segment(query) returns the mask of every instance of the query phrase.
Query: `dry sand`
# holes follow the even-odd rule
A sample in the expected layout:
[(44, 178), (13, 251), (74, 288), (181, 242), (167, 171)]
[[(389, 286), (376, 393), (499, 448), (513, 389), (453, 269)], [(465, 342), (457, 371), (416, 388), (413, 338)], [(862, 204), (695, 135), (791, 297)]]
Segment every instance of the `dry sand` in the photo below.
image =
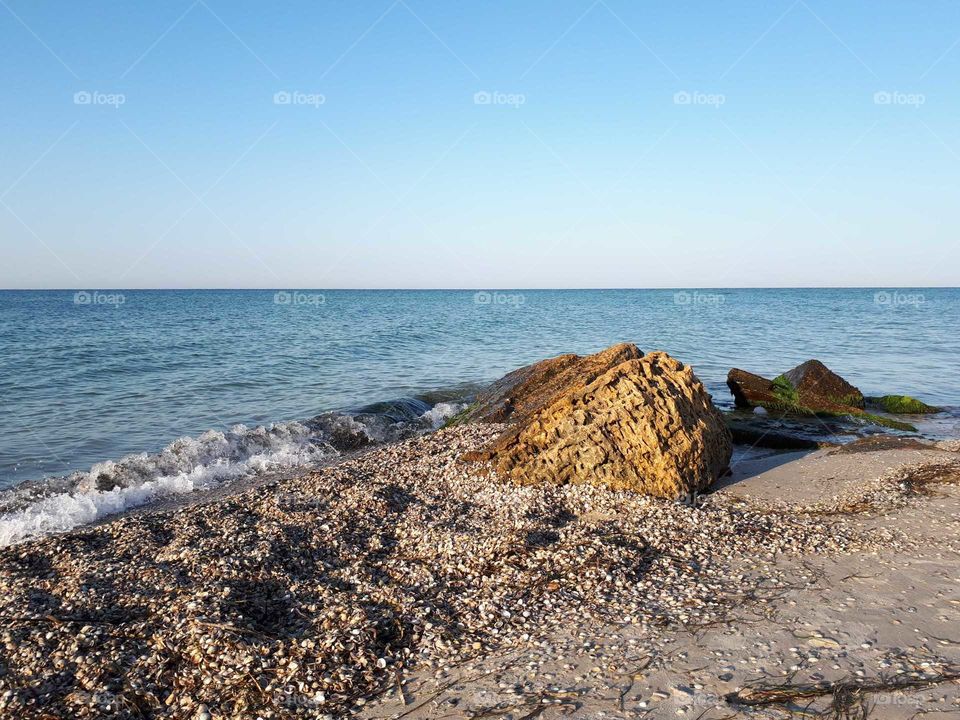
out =
[[(791, 577), (790, 587), (769, 591), (770, 601), (746, 603), (716, 626), (651, 628), (634, 623), (583, 623), (550, 635), (537, 647), (487, 658), (480, 662), (417, 673), (404, 686), (404, 698), (396, 693), (368, 712), (367, 717), (438, 718), (689, 718), (694, 719), (827, 717), (895, 720), (923, 717), (960, 719), (960, 685), (940, 678), (960, 673), (960, 488), (946, 475), (948, 481), (917, 497), (888, 495), (873, 509), (843, 515), (843, 522), (866, 531), (891, 530), (903, 538), (900, 546), (839, 555), (810, 552), (797, 557), (779, 556), (777, 567)], [(906, 468), (957, 468), (958, 453), (903, 444), (888, 450), (874, 443), (860, 443), (857, 449), (775, 454), (741, 461), (716, 494), (739, 500), (810, 506), (844, 495), (859, 495), (877, 479), (894, 477)], [(787, 702), (745, 707), (729, 701), (733, 692), (784, 685), (822, 687), (826, 690)], [(840, 692), (841, 687), (885, 685), (869, 692)], [(896, 690), (902, 684), (922, 686)]]

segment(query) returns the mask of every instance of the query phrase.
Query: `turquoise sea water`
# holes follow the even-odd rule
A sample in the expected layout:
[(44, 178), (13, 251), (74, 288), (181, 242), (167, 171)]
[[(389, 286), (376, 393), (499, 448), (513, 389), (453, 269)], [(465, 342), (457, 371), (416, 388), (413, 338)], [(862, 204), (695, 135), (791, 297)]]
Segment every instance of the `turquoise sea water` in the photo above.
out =
[[(723, 380), (732, 365), (771, 376), (816, 356), (869, 394), (904, 392), (938, 405), (960, 406), (960, 289), (904, 289), (475, 291), (0, 291), (0, 401), (5, 425), (0, 451), (0, 487), (29, 487), (52, 502), (65, 492), (84, 506), (84, 493), (114, 493), (76, 511), (81, 522), (165, 494), (258, 471), (312, 462), (331, 452), (329, 423), (311, 426), (303, 422), (329, 411), (355, 411), (374, 403), (409, 397), (420, 400), (375, 407), (361, 421), (383, 414), (417, 428), (439, 424), (472, 389), (520, 365), (563, 352), (589, 353), (621, 341), (632, 341), (644, 350), (662, 349), (691, 364), (721, 405), (731, 400)], [(31, 510), (20, 494), (0, 523)], [(132, 454), (138, 459), (121, 466), (111, 462)], [(389, 428), (372, 423), (379, 436), (389, 436)], [(952, 414), (937, 426), (949, 434)]]

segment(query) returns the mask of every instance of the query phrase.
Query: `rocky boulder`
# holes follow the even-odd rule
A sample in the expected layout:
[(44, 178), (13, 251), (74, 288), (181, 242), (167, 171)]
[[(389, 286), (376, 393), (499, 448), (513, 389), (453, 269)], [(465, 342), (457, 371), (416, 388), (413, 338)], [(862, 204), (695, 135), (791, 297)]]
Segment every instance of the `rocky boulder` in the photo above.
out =
[(767, 409), (788, 411), (803, 408), (812, 412), (845, 413), (850, 407), (862, 409), (864, 405), (864, 397), (859, 390), (817, 360), (809, 360), (772, 380), (735, 368), (729, 370), (727, 383), (734, 397), (736, 405), (740, 407), (763, 407)]
[(501, 476), (519, 483), (588, 483), (675, 499), (706, 489), (727, 469), (732, 450), (731, 436), (707, 392), (690, 367), (660, 351), (644, 356), (634, 345), (619, 345), (590, 357), (562, 356), (515, 371), (493, 386), (474, 411), (478, 419), (506, 420), (513, 424), (485, 450), (467, 455), (464, 459), (490, 461)]
[(589, 356), (566, 354), (544, 360), (512, 371), (480, 393), (473, 404), (456, 419), (457, 423), (477, 421), (502, 423), (509, 422), (521, 422), (559, 397), (575, 389), (583, 388), (605, 372), (628, 360), (642, 358), (643, 354), (633, 343), (621, 343)]
[(818, 360), (811, 359), (783, 374), (779, 379), (783, 379), (792, 386), (803, 403), (806, 398), (812, 402), (822, 402), (823, 400), (840, 405), (864, 408), (864, 397), (860, 390), (832, 371)]
[(815, 417), (848, 418), (901, 430), (916, 431), (914, 426), (894, 419), (867, 413), (864, 409), (866, 401), (860, 390), (829, 369), (819, 360), (809, 360), (772, 380), (735, 368), (729, 371), (727, 381), (736, 405), (742, 408), (763, 408), (778, 415), (798, 415)]
[(737, 407), (749, 408), (762, 407), (770, 410), (779, 402), (772, 381), (762, 377), (734, 367), (728, 372), (727, 384), (730, 389)]

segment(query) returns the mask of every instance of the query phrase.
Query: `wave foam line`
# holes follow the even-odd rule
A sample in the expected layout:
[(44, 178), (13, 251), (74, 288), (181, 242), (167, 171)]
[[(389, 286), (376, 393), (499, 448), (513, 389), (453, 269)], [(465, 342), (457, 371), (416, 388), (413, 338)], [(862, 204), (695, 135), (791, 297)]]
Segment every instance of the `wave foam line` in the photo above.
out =
[(210, 430), (197, 437), (181, 437), (156, 454), (140, 453), (96, 464), (89, 471), (75, 473), (65, 478), (51, 478), (30, 487), (10, 489), (4, 501), (7, 511), (0, 515), (0, 546), (6, 546), (51, 533), (62, 532), (156, 501), (216, 487), (232, 481), (268, 472), (308, 467), (340, 455), (338, 448), (351, 449), (371, 443), (385, 442), (443, 426), (447, 419), (466, 407), (463, 403), (442, 402), (413, 418), (412, 422), (392, 422), (381, 416), (354, 417), (330, 412), (305, 423), (292, 422), (249, 428), (240, 424), (225, 432)]

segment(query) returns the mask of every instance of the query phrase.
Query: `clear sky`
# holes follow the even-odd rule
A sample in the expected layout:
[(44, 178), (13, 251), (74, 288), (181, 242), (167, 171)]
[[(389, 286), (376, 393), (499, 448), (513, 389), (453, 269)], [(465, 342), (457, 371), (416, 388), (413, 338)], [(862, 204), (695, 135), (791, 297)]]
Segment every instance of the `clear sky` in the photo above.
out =
[(787, 0), (712, 2), (368, 0), (270, 3), (235, 0), (102, 1), (0, 0), (0, 288), (265, 287), (530, 287), (913, 286), (960, 284), (960, 4), (955, 1)]

